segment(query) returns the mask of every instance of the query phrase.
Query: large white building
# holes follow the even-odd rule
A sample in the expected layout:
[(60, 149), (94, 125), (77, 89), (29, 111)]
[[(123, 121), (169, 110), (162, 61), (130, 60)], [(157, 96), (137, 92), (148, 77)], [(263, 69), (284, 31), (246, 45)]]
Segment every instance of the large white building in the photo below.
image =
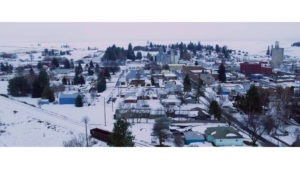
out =
[(271, 53), (272, 58), (271, 63), (271, 67), (274, 68), (279, 68), (283, 61), (284, 52), (284, 48), (280, 48), (279, 46), (279, 42), (277, 40), (275, 43), (275, 48), (272, 48)]

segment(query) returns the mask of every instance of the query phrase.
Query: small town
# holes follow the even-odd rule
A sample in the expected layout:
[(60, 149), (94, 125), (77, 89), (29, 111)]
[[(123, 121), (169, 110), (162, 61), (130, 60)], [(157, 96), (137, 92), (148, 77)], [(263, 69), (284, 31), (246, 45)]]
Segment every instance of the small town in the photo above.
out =
[[(0, 104), (2, 108), (0, 112), (0, 146), (17, 147), (21, 146), (38, 147), (193, 147), (294, 147), (300, 146), (300, 58), (296, 56), (286, 55), (286, 49), (281, 47), (280, 40), (266, 46), (262, 55), (254, 55), (245, 50), (233, 49), (229, 46), (216, 44), (205, 44), (200, 41), (194, 42), (176, 42), (169, 44), (158, 44), (146, 40), (143, 45), (135, 45), (129, 42), (125, 47), (112, 44), (105, 49), (92, 46), (74, 47), (66, 43), (53, 46), (41, 43), (17, 47), (1, 46), (0, 51)], [(298, 48), (300, 42), (291, 43), (289, 48)]]

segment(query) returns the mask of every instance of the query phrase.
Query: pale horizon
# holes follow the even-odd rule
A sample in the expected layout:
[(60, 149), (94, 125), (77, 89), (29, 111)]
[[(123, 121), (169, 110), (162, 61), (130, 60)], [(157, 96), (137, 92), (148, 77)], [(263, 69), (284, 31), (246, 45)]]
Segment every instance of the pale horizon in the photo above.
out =
[(197, 22), (193, 23), (175, 22), (114, 22), (110, 23), (100, 22), (89, 23), (79, 22), (65, 22), (61, 23), (49, 22), (19, 23), (0, 23), (0, 40), (1, 44), (19, 42), (33, 43), (40, 42), (59, 42), (63, 43), (74, 42), (88, 42), (111, 41), (126, 41), (130, 42), (139, 41), (227, 41), (231, 40), (238, 41), (254, 41), (267, 40), (271, 41), (292, 40), (296, 41), (300, 39), (300, 23), (264, 23), (222, 22)]

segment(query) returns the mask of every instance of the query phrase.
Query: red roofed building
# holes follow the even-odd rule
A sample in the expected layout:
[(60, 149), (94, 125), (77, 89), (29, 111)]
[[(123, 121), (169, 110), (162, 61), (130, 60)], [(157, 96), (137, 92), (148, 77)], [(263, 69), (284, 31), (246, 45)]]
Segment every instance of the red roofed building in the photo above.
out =
[(263, 74), (267, 75), (272, 73), (272, 68), (270, 67), (266, 67), (262, 66), (263, 63), (262, 62), (258, 63), (251, 63), (245, 62), (240, 64), (240, 72), (246, 74), (244, 75), (248, 76), (252, 74)]

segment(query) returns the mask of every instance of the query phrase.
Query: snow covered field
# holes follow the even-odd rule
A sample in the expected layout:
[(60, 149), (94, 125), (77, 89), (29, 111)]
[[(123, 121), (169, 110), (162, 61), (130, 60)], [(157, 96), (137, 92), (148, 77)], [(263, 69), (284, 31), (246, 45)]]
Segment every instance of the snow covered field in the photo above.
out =
[(71, 137), (84, 132), (84, 129), (82, 124), (69, 121), (65, 120), (64, 118), (52, 113), (42, 111), (37, 108), (32, 107), (16, 101), (11, 100), (1, 96), (0, 99), (1, 106), (0, 113), (0, 128), (1, 132), (0, 137), (0, 145), (3, 146), (62, 146), (63, 141), (70, 139)]

